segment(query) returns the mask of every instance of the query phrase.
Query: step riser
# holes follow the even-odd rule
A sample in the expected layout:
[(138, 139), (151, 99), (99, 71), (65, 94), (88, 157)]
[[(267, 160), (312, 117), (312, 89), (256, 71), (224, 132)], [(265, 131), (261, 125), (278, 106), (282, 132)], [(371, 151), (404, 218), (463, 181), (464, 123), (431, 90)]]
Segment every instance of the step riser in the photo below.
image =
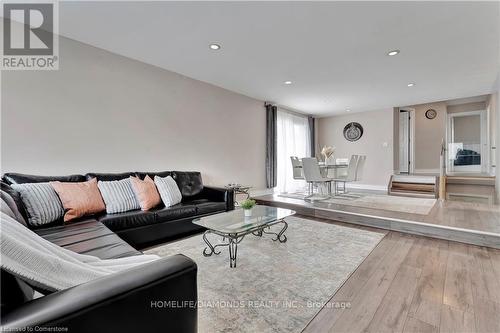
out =
[(391, 195), (413, 197), (432, 198), (436, 198), (438, 195), (438, 186), (436, 185), (438, 181), (437, 177), (424, 176), (402, 175), (393, 175), (390, 180), (388, 194)]
[(491, 178), (485, 179), (463, 179), (447, 178), (446, 183), (448, 184), (469, 185), (474, 185), (491, 186), (495, 186), (495, 179), (489, 179)]
[(417, 222), (359, 214), (342, 211), (306, 207), (299, 205), (269, 201), (263, 201), (257, 200), (259, 203), (272, 206), (291, 209), (302, 215), (321, 218), (348, 223), (394, 231), (433, 238), (441, 239), (469, 244), (500, 249), (500, 235), (498, 235), (471, 230), (462, 229), (445, 226), (440, 226)]

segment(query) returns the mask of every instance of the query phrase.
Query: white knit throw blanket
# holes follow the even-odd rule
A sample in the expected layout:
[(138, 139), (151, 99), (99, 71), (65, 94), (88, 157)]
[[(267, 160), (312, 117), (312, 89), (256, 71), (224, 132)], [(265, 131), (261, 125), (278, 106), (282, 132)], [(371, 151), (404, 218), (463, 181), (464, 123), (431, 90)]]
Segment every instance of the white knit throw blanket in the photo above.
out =
[(61, 290), (84, 283), (103, 276), (124, 270), (159, 259), (157, 255), (141, 255), (122, 258), (105, 260), (92, 256), (79, 254), (56, 245), (42, 238), (6, 214), (1, 211), (0, 228), (0, 239), (1, 259), (0, 263), (2, 268), (32, 285), (48, 291), (54, 291)]

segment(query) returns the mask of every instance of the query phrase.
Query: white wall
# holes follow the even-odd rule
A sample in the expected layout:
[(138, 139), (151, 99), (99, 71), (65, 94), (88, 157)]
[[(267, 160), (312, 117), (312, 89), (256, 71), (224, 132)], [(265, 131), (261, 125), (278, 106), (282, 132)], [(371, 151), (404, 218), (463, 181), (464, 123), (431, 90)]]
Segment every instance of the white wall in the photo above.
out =
[[(393, 172), (393, 109), (349, 114), (318, 119), (318, 139), (320, 147), (327, 145), (336, 146), (335, 157), (339, 158), (344, 157), (349, 157), (354, 154), (366, 155), (367, 157), (364, 172), (364, 178), (358, 184), (383, 188), (387, 187), (390, 176)], [(349, 122), (358, 122), (363, 126), (364, 130), (363, 136), (357, 142), (350, 142), (345, 139), (343, 135), (343, 129)], [(386, 148), (383, 143), (387, 144)]]
[(223, 185), (229, 182), (240, 182), (259, 188), (265, 188), (265, 113), (263, 102), (99, 49), (61, 37), (60, 42), (60, 69), (56, 71), (7, 71), (2, 73), (2, 122), (1, 126), (2, 172), (17, 172), (47, 175), (60, 175), (93, 171), (104, 172), (155, 170), (201, 170), (205, 183)]

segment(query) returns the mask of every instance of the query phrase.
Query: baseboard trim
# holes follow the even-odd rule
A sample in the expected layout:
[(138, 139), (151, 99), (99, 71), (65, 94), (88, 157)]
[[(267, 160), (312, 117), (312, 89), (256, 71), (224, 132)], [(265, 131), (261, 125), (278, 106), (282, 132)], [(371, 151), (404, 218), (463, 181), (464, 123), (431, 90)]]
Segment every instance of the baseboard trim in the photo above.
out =
[(266, 195), (270, 195), (274, 193), (275, 192), (273, 188), (269, 189), (260, 189), (250, 190), (249, 192), (251, 197), (262, 196)]
[(415, 169), (414, 172), (416, 174), (438, 174), (440, 173), (440, 169), (438, 168), (436, 169)]
[(377, 190), (375, 191), (387, 191), (387, 186), (379, 185), (361, 184), (351, 183), (347, 183), (346, 186), (347, 188), (356, 189)]

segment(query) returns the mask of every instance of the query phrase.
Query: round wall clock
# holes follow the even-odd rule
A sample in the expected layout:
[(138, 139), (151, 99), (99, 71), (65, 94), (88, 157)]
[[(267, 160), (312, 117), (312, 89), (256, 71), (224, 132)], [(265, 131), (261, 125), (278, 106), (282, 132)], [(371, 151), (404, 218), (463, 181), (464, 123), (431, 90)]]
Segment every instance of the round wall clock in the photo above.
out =
[(428, 109), (425, 113), (426, 118), (429, 119), (434, 119), (437, 115), (437, 114), (436, 110), (432, 109)]
[(363, 134), (363, 128), (359, 123), (355, 122), (351, 122), (345, 126), (343, 132), (345, 139), (352, 142), (355, 141), (359, 140)]

